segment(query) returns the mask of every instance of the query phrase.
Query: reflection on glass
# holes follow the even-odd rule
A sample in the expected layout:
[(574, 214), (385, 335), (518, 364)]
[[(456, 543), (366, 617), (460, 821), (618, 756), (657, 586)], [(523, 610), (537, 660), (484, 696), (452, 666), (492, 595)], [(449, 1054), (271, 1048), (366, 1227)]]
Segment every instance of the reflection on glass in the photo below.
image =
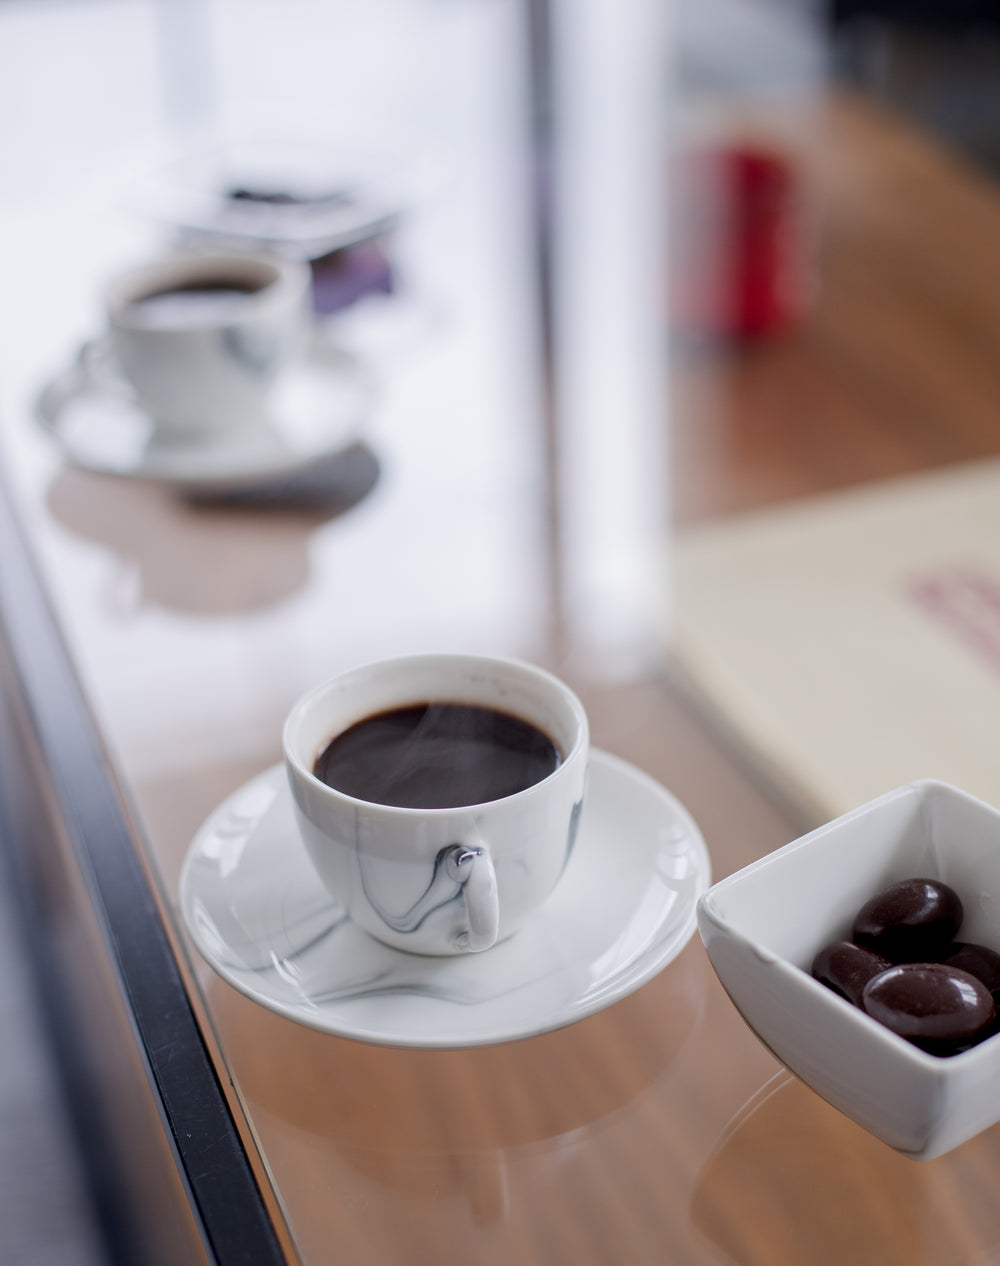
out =
[(978, 1157), (988, 1157), (991, 1146), (985, 1134), (939, 1160), (920, 1164), (886, 1146), (826, 1103), (784, 1069), (756, 1092), (732, 1119), (698, 1176), (691, 1204), (691, 1217), (698, 1231), (741, 1266), (769, 1266), (776, 1258), (818, 1266), (938, 1266), (976, 1256), (978, 1245), (996, 1243), (1000, 1222), (993, 1192), (962, 1180)]
[[(422, 1253), (464, 1243), (475, 1227), (495, 1227), (499, 1260), (534, 1260), (534, 1236), (562, 1234), (545, 1222), (556, 1209), (559, 1228), (574, 1210), (581, 1227), (589, 1216), (588, 1184), (602, 1171), (623, 1200), (636, 1199), (638, 1218), (650, 1211), (643, 1183), (614, 1172), (619, 1135), (628, 1133), (636, 1120), (656, 1119), (671, 1094), (671, 1070), (699, 1022), (703, 1003), (703, 963), (689, 953), (659, 977), (655, 989), (635, 994), (595, 1017), (535, 1038), (476, 1049), (415, 1051), (331, 1038), (265, 1015), (218, 981), (209, 982), (209, 999), (232, 1049), (241, 1049), (240, 1090), (255, 1119), (268, 1156), (278, 1171), (309, 1176), (280, 1192), (297, 1225), (307, 1230), (317, 1222), (307, 1214), (330, 1191), (338, 1192), (338, 1209), (325, 1205), (324, 1225), (335, 1224), (348, 1243), (373, 1207), (379, 1211), (374, 1232), (385, 1254), (372, 1260), (411, 1260), (399, 1250), (398, 1235), (419, 1233)], [(589, 1052), (586, 1065), (577, 1058), (582, 1044)]]
[(115, 562), (116, 576), (103, 595), (116, 620), (135, 617), (141, 608), (151, 606), (210, 616), (262, 610), (285, 601), (306, 585), (309, 573), (308, 543), (312, 534), (322, 524), (349, 510), (372, 490), (378, 478), (378, 463), (370, 450), (360, 444), (343, 451), (319, 470), (281, 484), (260, 486), (250, 494), (231, 494), (227, 511), (215, 497), (202, 507), (180, 503), (169, 491), (130, 481), (107, 481), (79, 471), (61, 471), (48, 488), (48, 505), (56, 521), (75, 534), (106, 547)]
[(642, 660), (660, 636), (666, 615), (668, 518), (668, 420), (665, 401), (665, 144), (668, 26), (665, 6), (645, 0), (619, 4), (596, 0), (584, 5), (555, 0), (549, 5), (553, 39), (553, 251), (555, 426), (559, 471), (557, 524), (562, 612), (577, 650), (607, 671)]

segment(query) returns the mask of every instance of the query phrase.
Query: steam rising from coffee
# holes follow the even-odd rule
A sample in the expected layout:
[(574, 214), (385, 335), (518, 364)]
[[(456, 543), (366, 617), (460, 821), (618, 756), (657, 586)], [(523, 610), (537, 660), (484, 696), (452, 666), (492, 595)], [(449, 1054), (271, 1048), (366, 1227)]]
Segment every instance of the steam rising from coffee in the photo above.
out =
[(557, 768), (562, 758), (554, 742), (534, 725), (512, 714), (472, 704), (428, 702), (381, 712), (360, 721), (332, 739), (315, 762), (314, 774), (326, 784), (355, 798), (374, 803), (407, 808), (449, 808), (479, 804), (511, 796), (541, 781)]

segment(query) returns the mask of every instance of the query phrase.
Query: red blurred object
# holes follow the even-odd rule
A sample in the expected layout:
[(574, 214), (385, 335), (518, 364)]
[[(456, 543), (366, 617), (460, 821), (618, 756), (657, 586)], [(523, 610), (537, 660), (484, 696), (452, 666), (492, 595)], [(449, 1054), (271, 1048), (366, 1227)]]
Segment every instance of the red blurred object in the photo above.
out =
[(674, 166), (676, 219), (672, 257), (672, 311), (675, 328), (681, 332), (749, 340), (789, 326), (801, 317), (809, 301), (810, 283), (808, 228), (801, 176), (793, 161), (782, 152), (753, 144), (737, 143), (707, 147), (684, 154)]

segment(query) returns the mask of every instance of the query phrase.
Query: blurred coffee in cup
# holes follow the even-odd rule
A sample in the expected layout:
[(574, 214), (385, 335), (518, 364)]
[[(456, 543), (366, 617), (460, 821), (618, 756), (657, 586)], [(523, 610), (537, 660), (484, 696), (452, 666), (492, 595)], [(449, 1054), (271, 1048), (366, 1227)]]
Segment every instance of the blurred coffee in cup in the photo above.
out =
[(307, 332), (310, 279), (306, 265), (262, 254), (173, 254), (115, 276), (104, 293), (111, 353), (116, 367), (152, 421), (158, 439), (188, 442), (262, 424), (267, 415), (269, 390), (301, 352)]

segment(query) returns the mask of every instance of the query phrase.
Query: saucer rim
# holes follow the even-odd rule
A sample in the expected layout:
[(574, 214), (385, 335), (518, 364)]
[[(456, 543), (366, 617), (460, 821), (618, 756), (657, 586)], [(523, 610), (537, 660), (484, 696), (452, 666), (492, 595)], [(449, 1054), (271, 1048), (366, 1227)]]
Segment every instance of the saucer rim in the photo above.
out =
[[(688, 810), (660, 781), (631, 763), (599, 748), (591, 748), (590, 760), (604, 766), (609, 775), (643, 785), (650, 794), (660, 799), (683, 828), (686, 855), (690, 858), (695, 874), (694, 889), (687, 908), (667, 935), (646, 946), (597, 989), (592, 982), (579, 992), (579, 999), (568, 1003), (547, 1019), (520, 1024), (512, 1023), (464, 1036), (452, 1033), (440, 1038), (415, 1035), (335, 1021), (269, 996), (251, 983), (250, 976), (260, 980), (261, 973), (251, 968), (240, 970), (217, 961), (198, 935), (195, 920), (188, 917), (189, 878), (201, 840), (211, 833), (214, 824), (253, 784), (278, 782), (277, 794), (291, 802), (283, 762), (276, 763), (242, 784), (214, 808), (195, 833), (185, 855), (177, 886), (179, 911), (185, 934), (214, 974), (251, 1001), (288, 1020), (333, 1037), (404, 1049), (472, 1049), (523, 1039), (562, 1029), (600, 1012), (637, 991), (662, 971), (686, 948), (697, 928), (697, 903), (711, 885), (711, 857), (699, 827)], [(406, 952), (382, 946), (388, 953), (407, 958)], [(450, 959), (437, 960), (446, 965)]]
[[(73, 400), (89, 392), (103, 399), (113, 399), (115, 378), (104, 380), (84, 366), (85, 353), (90, 349), (110, 346), (110, 337), (104, 333), (82, 340), (72, 361), (49, 376), (35, 394), (32, 411), (35, 422), (72, 466), (89, 472), (129, 480), (140, 480), (191, 492), (235, 492), (294, 477), (362, 441), (374, 403), (375, 387), (374, 377), (360, 357), (314, 331), (302, 359), (314, 363), (325, 357), (337, 361), (340, 369), (330, 365), (330, 373), (350, 373), (359, 390), (357, 416), (334, 437), (301, 454), (285, 450), (288, 457), (227, 473), (217, 468), (207, 471), (164, 468), (156, 459), (156, 454), (188, 455), (194, 461), (199, 451), (218, 455), (237, 450), (237, 445), (210, 446), (197, 443), (149, 444), (133, 465), (124, 468), (89, 459), (61, 436), (58, 415)], [(142, 416), (148, 416), (140, 402), (129, 398), (129, 404)], [(283, 445), (283, 438), (276, 429), (270, 433)]]

